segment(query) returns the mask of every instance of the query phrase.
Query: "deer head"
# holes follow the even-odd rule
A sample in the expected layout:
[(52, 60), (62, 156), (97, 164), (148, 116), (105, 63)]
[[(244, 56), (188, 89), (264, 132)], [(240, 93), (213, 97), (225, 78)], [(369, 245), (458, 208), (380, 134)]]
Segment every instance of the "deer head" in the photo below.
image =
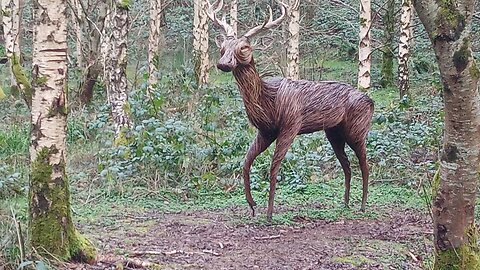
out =
[(220, 27), (224, 35), (223, 41), (219, 43), (221, 50), (221, 57), (216, 67), (225, 72), (229, 72), (241, 65), (247, 65), (252, 63), (253, 59), (253, 49), (250, 40), (252, 37), (262, 32), (277, 26), (282, 22), (285, 17), (287, 5), (281, 2), (279, 2), (281, 10), (281, 14), (279, 18), (273, 20), (272, 10), (269, 6), (269, 15), (266, 19), (263, 24), (257, 26), (251, 29), (238, 39), (232, 26), (227, 23), (225, 15), (219, 20), (216, 15), (223, 7), (223, 0), (217, 1), (216, 8), (207, 1), (208, 5), (207, 15), (214, 24)]

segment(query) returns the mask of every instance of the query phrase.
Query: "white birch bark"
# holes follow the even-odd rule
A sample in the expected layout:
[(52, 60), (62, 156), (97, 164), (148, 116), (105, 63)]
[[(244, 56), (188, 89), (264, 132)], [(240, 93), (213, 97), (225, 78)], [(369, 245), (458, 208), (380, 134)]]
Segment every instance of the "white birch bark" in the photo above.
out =
[(111, 108), (111, 112), (115, 129), (117, 143), (122, 143), (120, 140), (124, 137), (124, 131), (132, 126), (132, 122), (130, 116), (130, 107), (128, 101), (128, 86), (126, 74), (127, 60), (127, 38), (129, 22), (128, 19), (128, 6), (125, 6), (125, 2), (121, 0), (115, 0), (109, 5), (110, 9), (107, 15), (105, 29), (104, 42), (102, 46), (105, 59), (105, 72), (107, 92), (107, 98)]
[(288, 11), (289, 22), (288, 27), (288, 34), (287, 57), (287, 64), (286, 77), (295, 80), (299, 80), (299, 45), (300, 23), (299, 0), (290, 0)]
[(371, 17), (371, 4), (370, 0), (360, 0), (360, 20), (359, 43), (359, 63), (358, 84), (358, 88), (363, 91), (369, 91), (371, 84), (371, 50), (370, 39)]
[(20, 23), (22, 10), (21, 1), (19, 0), (2, 0), (3, 25), (4, 29), (5, 45), (6, 54), (9, 59), (10, 71), (10, 83), (11, 87), (18, 88), (20, 87), (15, 76), (13, 69), (16, 63), (20, 64), (21, 57), (20, 52)]
[(83, 67), (83, 35), (82, 31), (83, 27), (84, 14), (82, 8), (82, 6), (80, 2), (82, 0), (73, 0), (73, 2), (71, 8), (73, 9), (71, 19), (73, 23), (74, 27), (75, 34), (76, 54), (77, 63), (77, 67)]
[(409, 94), (409, 70), (408, 63), (410, 56), (410, 50), (412, 34), (411, 22), (412, 10), (412, 5), (410, 0), (402, 0), (401, 17), (401, 25), (399, 42), (398, 61), (398, 86), (401, 99), (404, 96)]
[(67, 105), (65, 88), (67, 88), (67, 33), (66, 0), (39, 0), (34, 2), (34, 27), (33, 68), (32, 75), (34, 88), (31, 111), (31, 122), (32, 126), (30, 151), (31, 169), (29, 188), (29, 234), (30, 244), (42, 255), (67, 260), (76, 259), (82, 261), (91, 261), (95, 259), (94, 249), (76, 230), (71, 217), (69, 186), (66, 174), (66, 149)]
[(209, 68), (208, 45), (208, 18), (205, 12), (207, 9), (207, 4), (206, 0), (194, 0), (194, 31), (193, 29), (194, 37), (194, 52), (195, 70), (197, 77), (198, 84), (201, 85), (208, 83), (209, 76), (208, 72)]
[(230, 8), (230, 24), (232, 27), (234, 32), (234, 36), (237, 37), (238, 31), (238, 0), (232, 0)]
[(153, 90), (153, 85), (157, 83), (158, 66), (159, 54), (161, 50), (161, 39), (162, 34), (161, 31), (162, 9), (162, 0), (150, 0), (150, 31), (149, 36), (148, 59), (149, 74), (148, 81), (148, 86), (147, 90), (150, 95)]

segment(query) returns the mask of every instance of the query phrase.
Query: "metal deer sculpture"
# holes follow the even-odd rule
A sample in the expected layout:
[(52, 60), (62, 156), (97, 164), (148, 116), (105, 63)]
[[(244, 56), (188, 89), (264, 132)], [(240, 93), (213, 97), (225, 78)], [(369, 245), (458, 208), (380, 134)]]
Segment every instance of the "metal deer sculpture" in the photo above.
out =
[(345, 186), (344, 201), (347, 206), (349, 202), (351, 173), (350, 164), (344, 149), (346, 143), (352, 148), (358, 158), (362, 174), (363, 188), (361, 210), (364, 211), (367, 199), (369, 171), (366, 156), (366, 139), (373, 113), (374, 105), (372, 100), (368, 96), (349, 85), (333, 81), (320, 81), (294, 80), (278, 77), (267, 79), (262, 79), (257, 71), (253, 57), (253, 50), (250, 40), (256, 34), (279, 25), (285, 17), (287, 6), (280, 2), (281, 16), (274, 21), (270, 7), (268, 19), (262, 24), (253, 28), (237, 39), (232, 27), (226, 21), (225, 16), (219, 20), (216, 14), (223, 8), (223, 0), (219, 0), (215, 7), (209, 3), (207, 15), (215, 24), (221, 28), (226, 36), (221, 46), (221, 57), (216, 67), (225, 72), (232, 72), (238, 84), (248, 118), (253, 125), (258, 129), (257, 135), (246, 156), (243, 171), (246, 198), (254, 214), (254, 208), (256, 204), (251, 194), (250, 183), (250, 169), (255, 158), (264, 151), (276, 140), (276, 145), (270, 171), (270, 186), (267, 215), (267, 219), (271, 221), (273, 211), (274, 197), (277, 178), (281, 163), (294, 139), (298, 135), (324, 130), (329, 141), (342, 167), (345, 177)]

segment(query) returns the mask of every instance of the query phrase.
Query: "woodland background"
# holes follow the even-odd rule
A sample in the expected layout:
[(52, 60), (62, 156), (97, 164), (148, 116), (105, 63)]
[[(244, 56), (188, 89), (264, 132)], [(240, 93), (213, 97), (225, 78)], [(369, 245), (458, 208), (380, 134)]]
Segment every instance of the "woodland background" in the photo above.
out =
[[(102, 79), (103, 69), (98, 71), (100, 78), (93, 88), (91, 100), (82, 89), (90, 64), (92, 40), (98, 14), (97, 1), (82, 1), (89, 11), (81, 26), (83, 51), (79, 55), (76, 23), (69, 23), (68, 124), (68, 172), (73, 200), (74, 220), (98, 243), (94, 225), (107, 227), (117, 222), (117, 217), (111, 213), (136, 213), (153, 209), (167, 213), (182, 211), (213, 211), (229, 207), (242, 214), (231, 219), (235, 224), (262, 225), (260, 220), (249, 220), (241, 182), (242, 161), (255, 132), (248, 122), (240, 96), (232, 75), (221, 72), (214, 67), (220, 53), (214, 42), (218, 30), (210, 24), (209, 39), (210, 76), (208, 84), (199, 87), (196, 78), (192, 44), (193, 2), (173, 0), (164, 3), (161, 25), (162, 40), (157, 65), (159, 80), (150, 96), (147, 84), (149, 75), (147, 62), (149, 26), (148, 1), (141, 0), (129, 2), (128, 55), (127, 73), (129, 94), (129, 109), (134, 125), (130, 139), (124, 144), (117, 144)], [(430, 182), (437, 168), (438, 153), (441, 146), (443, 123), (442, 85), (432, 49), (424, 28), (414, 14), (412, 25), (414, 34), (409, 64), (411, 96), (400, 99), (396, 83), (400, 1), (373, 0), (372, 5), (372, 85), (368, 94), (375, 100), (375, 115), (368, 141), (368, 152), (372, 191), (368, 202), (373, 209), (364, 214), (357, 212), (360, 199), (359, 172), (353, 152), (348, 152), (353, 168), (352, 209), (342, 209), (343, 174), (324, 135), (319, 133), (298, 137), (283, 163), (277, 204), (286, 206), (274, 219), (276, 225), (295, 224), (302, 220), (380, 219), (392, 212), (420, 212), (428, 215), (431, 202)], [(28, 156), (30, 117), (28, 108), (17, 92), (11, 91), (8, 66), (0, 66), (0, 84), (5, 95), (0, 102), (3, 117), (0, 127), (0, 266), (13, 267), (26, 260), (17, 239), (27, 221)], [(349, 0), (300, 1), (300, 78), (312, 80), (335, 80), (357, 85), (358, 16), (358, 2)], [(258, 48), (255, 52), (255, 59), (261, 73), (280, 75), (285, 73), (286, 61), (285, 45), (289, 38), (284, 25), (255, 39)], [(238, 0), (239, 34), (264, 20), (266, 5), (276, 6), (275, 1)], [(32, 56), (32, 4), (26, 0), (23, 5), (21, 41), (22, 66), (30, 79)], [(264, 205), (268, 189), (267, 178), (272, 148), (257, 159), (252, 171), (252, 186)], [(477, 62), (480, 55), (480, 10), (478, 2), (473, 22), (472, 48)], [(430, 249), (422, 248), (415, 264), (419, 270), (431, 266)], [(393, 256), (386, 259), (374, 258), (375, 263), (399, 268), (405, 261), (396, 261)], [(70, 19), (74, 17), (75, 2), (69, 2)], [(355, 266), (355, 258), (349, 258), (340, 264)], [(372, 262), (364, 261), (359, 264), (368, 267)], [(401, 243), (408, 247), (414, 243)]]

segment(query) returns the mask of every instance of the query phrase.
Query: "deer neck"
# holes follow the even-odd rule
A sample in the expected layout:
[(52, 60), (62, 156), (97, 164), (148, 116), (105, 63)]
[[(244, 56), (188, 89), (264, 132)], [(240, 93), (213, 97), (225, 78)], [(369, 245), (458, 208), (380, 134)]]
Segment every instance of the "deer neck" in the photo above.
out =
[(274, 129), (272, 120), (274, 105), (274, 97), (267, 92), (252, 59), (252, 62), (248, 65), (243, 65), (237, 68), (232, 72), (238, 84), (246, 110), (248, 118), (254, 126), (261, 130), (270, 131)]

